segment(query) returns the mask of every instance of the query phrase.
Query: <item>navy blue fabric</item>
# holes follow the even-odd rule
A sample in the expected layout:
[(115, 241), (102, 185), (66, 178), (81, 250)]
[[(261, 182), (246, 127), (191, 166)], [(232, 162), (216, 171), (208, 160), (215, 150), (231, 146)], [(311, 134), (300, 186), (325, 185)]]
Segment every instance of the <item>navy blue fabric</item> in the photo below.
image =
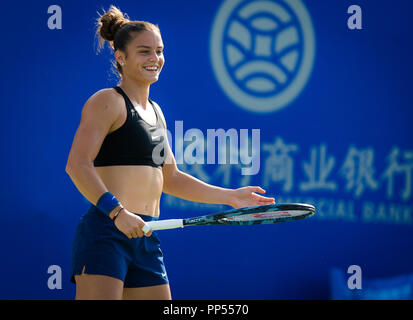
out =
[(106, 192), (100, 197), (96, 205), (97, 208), (104, 213), (109, 216), (110, 212), (117, 206), (119, 205), (119, 202), (114, 195), (109, 192)]
[[(84, 268), (84, 274), (94, 274), (110, 276), (124, 281), (124, 287), (141, 287), (165, 284), (168, 283), (162, 252), (160, 246), (160, 241), (155, 231), (150, 237), (130, 239), (120, 231), (117, 228), (111, 219), (93, 205), (89, 209), (80, 219), (76, 232), (72, 249), (71, 264), (71, 282), (75, 283), (74, 275), (81, 275)], [(137, 214), (145, 221), (157, 220), (157, 218), (146, 215)]]

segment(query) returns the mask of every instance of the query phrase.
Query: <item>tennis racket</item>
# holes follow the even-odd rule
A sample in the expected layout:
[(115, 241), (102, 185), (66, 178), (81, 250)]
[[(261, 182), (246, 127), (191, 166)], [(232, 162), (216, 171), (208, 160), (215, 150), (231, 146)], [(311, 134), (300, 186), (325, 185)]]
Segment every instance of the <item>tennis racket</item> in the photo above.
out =
[(268, 224), (291, 221), (306, 218), (312, 216), (315, 212), (315, 207), (309, 204), (291, 203), (287, 203), (281, 204), (256, 206), (232, 209), (218, 213), (183, 219), (172, 219), (146, 222), (146, 224), (142, 229), (146, 234), (150, 229), (155, 230), (161, 230), (179, 228), (190, 226), (209, 225), (245, 225)]

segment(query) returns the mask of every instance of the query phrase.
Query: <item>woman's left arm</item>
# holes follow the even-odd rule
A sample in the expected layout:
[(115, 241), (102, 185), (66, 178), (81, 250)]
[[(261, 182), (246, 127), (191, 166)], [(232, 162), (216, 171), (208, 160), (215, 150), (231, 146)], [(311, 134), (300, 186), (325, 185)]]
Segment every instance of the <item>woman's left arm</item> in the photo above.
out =
[(230, 189), (214, 186), (206, 183), (192, 176), (181, 171), (171, 163), (166, 163), (163, 168), (164, 181), (163, 192), (186, 200), (205, 203), (223, 204), (231, 206), (235, 208), (271, 204), (275, 204), (275, 199), (262, 196), (256, 193), (266, 193), (263, 189), (257, 186), (249, 186), (236, 189)]
[[(176, 163), (175, 158), (168, 142), (166, 142), (167, 154), (162, 170), (164, 179), (163, 188), (163, 192), (183, 199), (196, 202), (216, 204), (225, 204), (237, 208), (260, 205), (274, 204), (276, 199), (262, 196), (256, 193), (265, 193), (265, 190), (257, 186), (249, 186), (236, 189), (229, 189), (211, 185), (204, 182), (190, 175), (179, 170)], [(166, 130), (166, 122), (164, 116), (160, 107), (155, 102), (155, 105), (161, 116)]]

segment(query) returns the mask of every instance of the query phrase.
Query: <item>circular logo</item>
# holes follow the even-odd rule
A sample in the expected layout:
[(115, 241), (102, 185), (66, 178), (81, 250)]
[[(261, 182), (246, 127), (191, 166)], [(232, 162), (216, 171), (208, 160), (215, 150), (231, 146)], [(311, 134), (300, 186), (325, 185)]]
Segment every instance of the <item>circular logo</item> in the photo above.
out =
[(262, 113), (276, 111), (290, 104), (299, 94), (304, 87), (312, 70), (315, 54), (315, 38), (311, 18), (301, 0), (225, 0), (218, 11), (213, 24), (210, 41), (210, 53), (213, 69), (218, 82), (227, 96), (237, 105), (250, 111)]

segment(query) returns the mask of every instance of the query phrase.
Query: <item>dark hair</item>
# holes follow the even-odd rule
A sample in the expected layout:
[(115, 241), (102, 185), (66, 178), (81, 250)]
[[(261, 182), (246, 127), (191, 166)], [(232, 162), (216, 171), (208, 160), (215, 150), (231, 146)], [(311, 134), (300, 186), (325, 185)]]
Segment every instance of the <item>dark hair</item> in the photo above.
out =
[[(108, 42), (113, 51), (120, 50), (127, 54), (126, 48), (128, 44), (134, 37), (132, 33), (136, 33), (137, 34), (143, 31), (156, 31), (160, 33), (159, 27), (149, 22), (143, 21), (130, 21), (128, 15), (122, 13), (119, 8), (111, 5), (108, 11), (98, 17), (96, 24), (97, 27), (96, 34), (99, 38), (98, 53), (104, 46), (105, 41)], [(122, 74), (122, 67), (115, 59), (114, 64), (120, 76)]]

